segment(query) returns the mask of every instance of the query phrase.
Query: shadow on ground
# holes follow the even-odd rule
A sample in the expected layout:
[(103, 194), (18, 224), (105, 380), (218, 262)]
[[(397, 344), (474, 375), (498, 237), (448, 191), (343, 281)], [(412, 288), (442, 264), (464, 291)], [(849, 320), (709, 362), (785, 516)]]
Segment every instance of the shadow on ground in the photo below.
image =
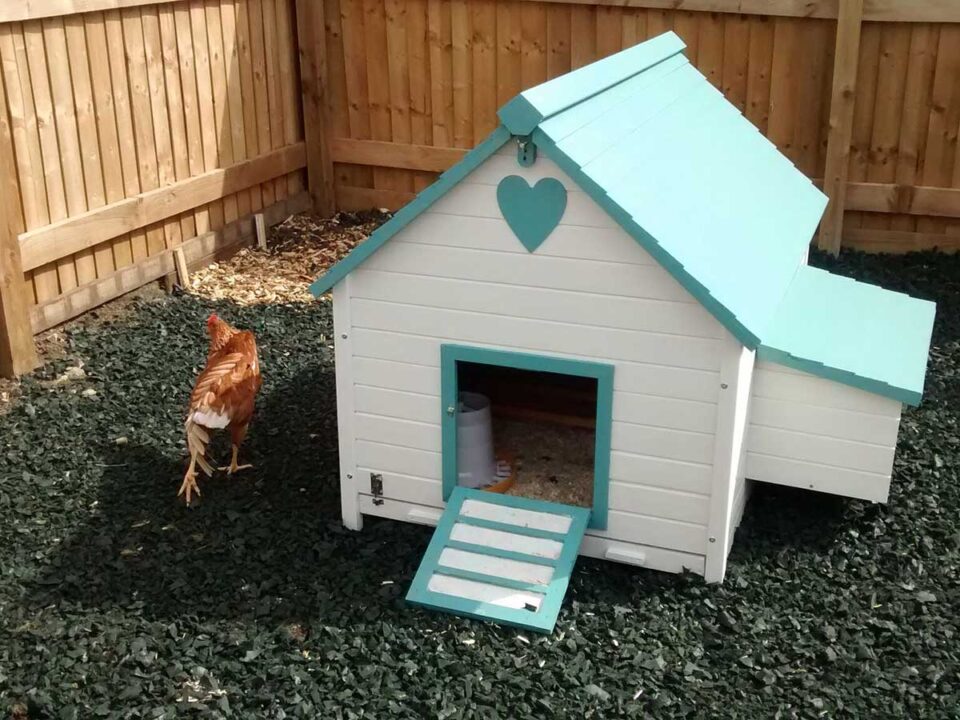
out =
[[(315, 603), (309, 579), (323, 573), (324, 563), (337, 548), (328, 539), (338, 521), (338, 489), (324, 476), (331, 449), (331, 428), (322, 419), (336, 411), (331, 368), (306, 367), (285, 386), (261, 397), (255, 423), (243, 457), (256, 467), (229, 479), (223, 473), (201, 482), (203, 497), (194, 507), (186, 508), (175, 496), (185, 468), (184, 457), (152, 446), (132, 444), (124, 446), (108, 445), (100, 448), (104, 468), (99, 498), (89, 524), (66, 542), (39, 584), (38, 602), (65, 600), (86, 605), (138, 601), (151, 616), (192, 614), (223, 615), (258, 612), (262, 594), (284, 587), (283, 604), (271, 608), (272, 613), (296, 615)], [(223, 437), (212, 446), (213, 456), (225, 461), (230, 450)]]
[[(392, 523), (369, 523), (363, 536), (341, 527), (337, 463), (335, 372), (327, 359), (291, 358), (270, 343), (270, 323), (259, 334), (266, 380), (241, 460), (255, 466), (231, 478), (222, 473), (200, 481), (202, 498), (188, 509), (176, 496), (187, 463), (178, 420), (158, 418), (158, 408), (144, 407), (142, 423), (154, 422), (165, 437), (120, 445), (108, 440), (98, 445), (100, 478), (96, 483), (97, 496), (84, 523), (76, 523), (69, 537), (49, 555), (40, 577), (29, 586), (30, 601), (35, 607), (64, 603), (103, 608), (135, 605), (146, 619), (191, 616), (205, 620), (253, 618), (281, 623), (325, 616), (325, 623), (338, 616), (343, 625), (369, 616), (369, 607), (394, 598), (406, 582), (381, 587), (381, 578), (408, 578), (430, 534), (396, 528)], [(211, 445), (211, 457), (224, 465), (229, 457), (229, 438), (218, 434)], [(404, 537), (378, 541), (379, 532)], [(357, 561), (367, 564), (364, 573), (354, 573)], [(230, 307), (226, 317), (244, 312)], [(135, 403), (136, 388), (126, 395)]]

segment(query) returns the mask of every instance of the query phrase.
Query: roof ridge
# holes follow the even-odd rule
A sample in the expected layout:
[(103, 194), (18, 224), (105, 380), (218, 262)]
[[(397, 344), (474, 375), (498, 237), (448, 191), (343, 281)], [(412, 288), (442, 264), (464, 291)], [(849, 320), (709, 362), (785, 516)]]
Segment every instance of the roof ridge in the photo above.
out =
[(673, 31), (669, 31), (642, 43), (531, 88), (517, 95), (498, 111), (498, 116), (505, 127), (514, 135), (528, 135), (543, 121), (595, 96), (645, 71), (684, 50), (686, 45)]

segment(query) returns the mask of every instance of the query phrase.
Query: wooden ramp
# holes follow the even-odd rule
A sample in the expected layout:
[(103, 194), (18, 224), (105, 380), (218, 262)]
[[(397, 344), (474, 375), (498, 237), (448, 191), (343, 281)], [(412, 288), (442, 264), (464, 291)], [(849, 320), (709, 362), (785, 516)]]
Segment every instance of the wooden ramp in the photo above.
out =
[(548, 633), (553, 630), (590, 516), (588, 509), (461, 488), (457, 488), (452, 494), (408, 593), (407, 600), (423, 607)]

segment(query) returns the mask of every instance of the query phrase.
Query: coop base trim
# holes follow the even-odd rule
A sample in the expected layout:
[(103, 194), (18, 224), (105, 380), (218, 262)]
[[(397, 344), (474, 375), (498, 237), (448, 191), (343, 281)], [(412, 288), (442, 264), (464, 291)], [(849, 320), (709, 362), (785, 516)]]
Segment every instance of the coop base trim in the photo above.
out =
[[(593, 534), (588, 531), (579, 548), (579, 556), (622, 562), (633, 565), (637, 564), (615, 556), (645, 556), (644, 569), (675, 573), (687, 571), (702, 576), (705, 570), (705, 556), (641, 544), (626, 542)], [(359, 499), (360, 513), (367, 515), (431, 526), (436, 526), (443, 512), (442, 508), (360, 494)]]

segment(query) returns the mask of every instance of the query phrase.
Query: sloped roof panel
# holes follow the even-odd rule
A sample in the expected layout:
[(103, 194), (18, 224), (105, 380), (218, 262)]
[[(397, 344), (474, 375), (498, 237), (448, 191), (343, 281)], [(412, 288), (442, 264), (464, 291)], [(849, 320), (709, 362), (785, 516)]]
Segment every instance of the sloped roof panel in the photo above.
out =
[(585, 99), (600, 94), (682, 51), (685, 45), (676, 34), (669, 32), (522, 92), (499, 110), (498, 115), (505, 126), (515, 135), (527, 135), (544, 120), (572, 107)]
[(779, 306), (757, 356), (797, 369), (832, 379), (913, 405), (921, 400), (935, 312), (935, 304), (810, 267), (804, 266), (797, 274)]
[[(826, 203), (826, 198), (739, 113), (695, 68), (687, 64), (665, 73), (656, 66), (631, 79), (635, 91), (622, 94), (612, 106), (603, 95), (590, 97), (573, 107), (553, 115), (533, 134), (538, 143), (548, 143), (601, 188), (606, 200), (626, 213), (645, 234), (701, 285), (737, 322), (731, 329), (745, 344), (754, 346), (770, 322), (775, 309), (802, 260)], [(564, 121), (569, 112), (590, 120), (563, 135), (555, 129), (571, 125)], [(639, 78), (657, 74), (653, 82), (641, 84)], [(604, 113), (591, 110), (596, 104), (604, 104)], [(677, 277), (686, 286), (686, 277)]]

